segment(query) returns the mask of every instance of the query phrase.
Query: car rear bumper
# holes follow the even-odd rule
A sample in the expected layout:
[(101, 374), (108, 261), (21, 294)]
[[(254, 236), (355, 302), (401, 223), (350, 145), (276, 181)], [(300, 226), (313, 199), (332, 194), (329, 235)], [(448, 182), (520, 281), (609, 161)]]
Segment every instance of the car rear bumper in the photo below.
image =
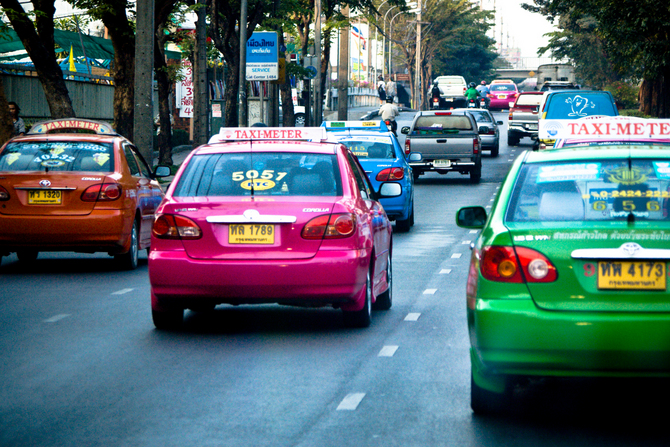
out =
[(313, 306), (335, 305), (345, 307), (357, 304), (364, 291), (371, 253), (366, 250), (333, 251), (321, 250), (313, 258), (297, 260), (245, 260), (225, 261), (192, 259), (183, 251), (163, 251), (151, 250), (149, 257), (149, 277), (155, 301), (154, 306), (175, 306), (187, 308), (201, 304), (250, 304), (273, 303)]
[(107, 251), (112, 253), (123, 251), (131, 230), (134, 215), (130, 210), (95, 210), (88, 215), (74, 216), (52, 216), (0, 215), (0, 250), (12, 252), (27, 249), (41, 251), (81, 251), (90, 252)]
[[(518, 123), (510, 122), (508, 125), (508, 134), (513, 135), (520, 137), (530, 137), (536, 139), (538, 135), (537, 122), (533, 123)], [(535, 127), (532, 130), (531, 127)]]
[(559, 376), (609, 376), (616, 377), (639, 376), (670, 376), (670, 313), (580, 312), (557, 312), (538, 309), (531, 299), (496, 300), (477, 300), (475, 310), (468, 310), (468, 315), (473, 362), (482, 375)]

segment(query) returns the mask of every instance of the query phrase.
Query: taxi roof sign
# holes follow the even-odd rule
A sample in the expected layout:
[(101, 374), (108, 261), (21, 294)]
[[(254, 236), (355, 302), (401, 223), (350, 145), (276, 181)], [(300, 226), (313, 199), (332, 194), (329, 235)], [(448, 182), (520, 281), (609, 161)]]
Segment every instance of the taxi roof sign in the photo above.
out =
[(45, 134), (64, 133), (68, 133), (68, 131), (79, 130), (88, 131), (100, 135), (118, 135), (109, 124), (102, 122), (92, 120), (75, 118), (65, 118), (46, 121), (35, 124), (31, 128), (27, 133), (29, 135)]
[(614, 141), (619, 140), (627, 140), (644, 141), (670, 137), (670, 119), (648, 119), (624, 116), (616, 116), (614, 117), (603, 117), (584, 119), (562, 120), (540, 120), (539, 135), (540, 139), (585, 139)]
[(218, 134), (212, 136), (209, 141), (209, 144), (231, 141), (244, 141), (259, 140), (263, 141), (272, 140), (292, 140), (315, 141), (323, 141), (327, 139), (327, 134), (324, 128), (320, 127), (256, 127), (230, 128), (222, 127)]
[(381, 132), (388, 132), (389, 130), (384, 121), (378, 120), (371, 121), (324, 121), (322, 126), (331, 131), (342, 131), (354, 129), (375, 130)]

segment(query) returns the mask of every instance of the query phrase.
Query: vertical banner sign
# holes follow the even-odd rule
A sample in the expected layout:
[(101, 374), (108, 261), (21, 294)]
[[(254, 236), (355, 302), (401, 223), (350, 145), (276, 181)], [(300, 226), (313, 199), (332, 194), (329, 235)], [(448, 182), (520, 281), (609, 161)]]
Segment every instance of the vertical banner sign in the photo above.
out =
[(194, 92), (192, 78), (192, 67), (190, 61), (187, 59), (183, 61), (183, 66), (181, 73), (183, 80), (178, 82), (176, 85), (176, 98), (177, 102), (176, 106), (179, 110), (179, 116), (182, 118), (193, 118), (193, 108)]
[(278, 80), (278, 40), (276, 32), (267, 32), (255, 32), (247, 39), (246, 56), (246, 80), (251, 81), (257, 81)]

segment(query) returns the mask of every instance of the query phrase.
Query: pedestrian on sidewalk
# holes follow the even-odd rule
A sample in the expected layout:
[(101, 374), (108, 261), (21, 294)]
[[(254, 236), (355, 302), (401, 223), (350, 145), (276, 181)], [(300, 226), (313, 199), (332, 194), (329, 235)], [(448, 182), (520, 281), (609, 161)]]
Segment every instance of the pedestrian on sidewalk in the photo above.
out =
[(396, 84), (392, 77), (389, 77), (387, 81), (385, 86), (387, 98), (391, 98), (392, 102), (396, 102), (396, 98), (397, 94)]
[(16, 102), (8, 102), (8, 108), (13, 121), (13, 136), (24, 135), (26, 131), (25, 126), (23, 119), (19, 115), (20, 109)]
[(386, 92), (385, 83), (383, 77), (379, 74), (378, 79), (377, 88), (380, 101), (380, 105), (382, 105), (385, 103), (387, 95), (386, 96)]

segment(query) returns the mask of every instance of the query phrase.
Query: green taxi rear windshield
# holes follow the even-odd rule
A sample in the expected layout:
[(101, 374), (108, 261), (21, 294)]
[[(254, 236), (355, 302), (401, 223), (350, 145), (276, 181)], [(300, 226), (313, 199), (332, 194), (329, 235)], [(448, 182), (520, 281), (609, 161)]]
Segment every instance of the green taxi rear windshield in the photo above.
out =
[(10, 172), (35, 171), (91, 172), (112, 172), (114, 167), (113, 144), (81, 141), (41, 141), (37, 142), (23, 142), (9, 143), (0, 155), (0, 171)]
[(602, 160), (527, 164), (522, 167), (510, 201), (505, 220), (511, 222), (603, 221), (625, 221), (629, 219), (654, 221), (665, 220), (670, 217), (670, 161), (663, 159), (617, 159), (615, 160)]
[(174, 192), (174, 197), (246, 196), (332, 196), (342, 196), (341, 178), (336, 156), (331, 154), (318, 154), (277, 152), (275, 153), (242, 153), (202, 154), (193, 156), (180, 178)]

